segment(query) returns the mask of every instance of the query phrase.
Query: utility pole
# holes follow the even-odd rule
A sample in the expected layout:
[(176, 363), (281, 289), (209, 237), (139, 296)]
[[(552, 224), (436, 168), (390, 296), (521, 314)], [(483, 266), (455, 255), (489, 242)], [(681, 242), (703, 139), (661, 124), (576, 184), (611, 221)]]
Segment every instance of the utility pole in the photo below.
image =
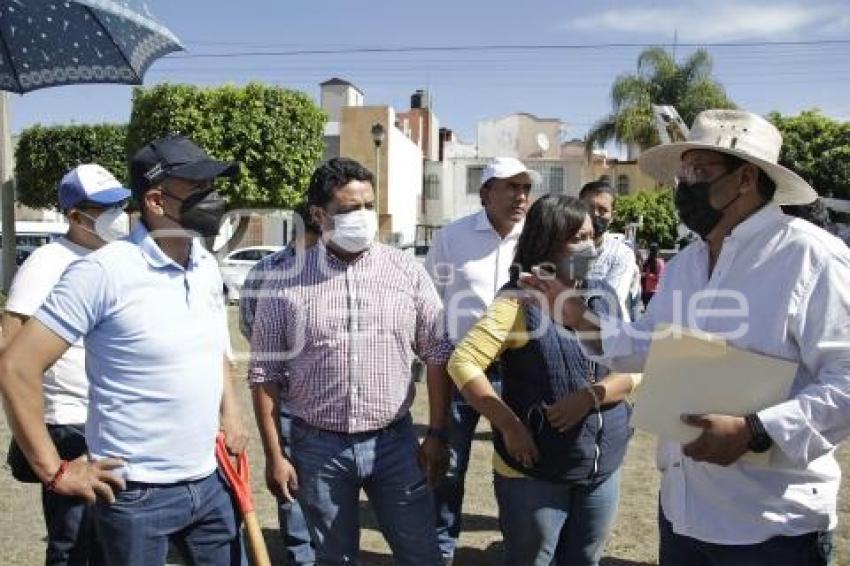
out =
[(2, 224), (2, 273), (2, 289), (7, 294), (16, 269), (15, 192), (11, 136), (11, 126), (9, 121), (8, 92), (0, 92), (0, 147), (0, 211), (0, 224)]

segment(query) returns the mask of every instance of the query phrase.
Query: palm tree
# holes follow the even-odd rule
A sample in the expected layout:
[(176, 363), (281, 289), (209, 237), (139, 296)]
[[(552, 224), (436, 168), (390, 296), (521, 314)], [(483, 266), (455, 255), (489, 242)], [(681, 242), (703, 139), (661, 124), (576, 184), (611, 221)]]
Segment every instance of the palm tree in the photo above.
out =
[(734, 108), (735, 104), (727, 98), (724, 88), (711, 76), (712, 60), (707, 51), (699, 49), (681, 63), (677, 63), (673, 56), (661, 47), (652, 47), (642, 51), (638, 58), (636, 74), (624, 74), (617, 77), (612, 85), (611, 94), (613, 112), (595, 124), (588, 133), (584, 144), (589, 155), (595, 147), (601, 147), (613, 140), (626, 144), (631, 148), (645, 149), (659, 143), (651, 106), (655, 104), (674, 105), (686, 124), (690, 124), (700, 111), (711, 108)]

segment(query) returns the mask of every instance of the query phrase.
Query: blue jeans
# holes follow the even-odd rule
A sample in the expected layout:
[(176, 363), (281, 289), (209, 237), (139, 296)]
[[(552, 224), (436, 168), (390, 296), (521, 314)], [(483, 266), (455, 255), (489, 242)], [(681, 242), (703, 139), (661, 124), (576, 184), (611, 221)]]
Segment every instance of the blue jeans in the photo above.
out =
[(359, 523), (359, 493), (364, 489), (375, 512), (379, 526), (390, 547), (395, 565), (424, 566), (442, 564), (434, 529), (435, 520), (431, 492), (417, 462), (418, 443), (415, 436), (411, 419), (408, 415), (380, 431), (347, 434), (320, 430), (295, 418), (292, 425), (292, 454), (299, 480), (299, 500), (314, 542), (317, 562), (323, 565), (356, 564), (358, 560), (360, 528)]
[(107, 564), (119, 566), (147, 566), (165, 563), (170, 540), (174, 543), (190, 563), (195, 564), (226, 566), (245, 563), (240, 542), (239, 525), (233, 500), (223, 477), (217, 471), (203, 479), (173, 484), (149, 484), (127, 481), (127, 488), (117, 494), (115, 503), (98, 502), (95, 506), (94, 522)]
[(494, 481), (499, 513), (499, 521), (504, 541), (505, 564), (523, 566), (548, 566), (552, 564), (576, 566), (594, 566), (598, 564), (616, 515), (619, 497), (620, 470), (598, 483), (586, 485), (560, 484), (532, 478), (509, 478), (496, 474)]
[[(469, 404), (455, 388), (451, 403), (451, 420), (449, 432), (450, 465), (444, 478), (434, 491), (434, 503), (437, 514), (437, 536), (442, 556), (446, 559), (453, 557), (458, 538), (461, 532), (462, 506), (465, 490), (465, 478), (468, 468), (472, 442), (481, 415)], [(501, 379), (494, 371), (488, 372), (492, 385), (498, 394), (501, 390)]]
[[(96, 541), (92, 519), (92, 507), (82, 498), (64, 496), (47, 490), (42, 487), (42, 504), (47, 534), (47, 543), (45, 564), (49, 566), (99, 564), (103, 563)], [(86, 453), (86, 447), (84, 435), (84, 425), (48, 425), (48, 430), (53, 441), (63, 459), (72, 460)]]
[(794, 537), (788, 536), (777, 536), (760, 543), (745, 545), (723, 545), (710, 543), (675, 533), (659, 506), (659, 528), (660, 532), (659, 561), (660, 566), (677, 566), (683, 564), (698, 566), (775, 566), (787, 564), (797, 566), (827, 566), (833, 563), (832, 531), (816, 532)]
[[(278, 502), (278, 511), (280, 530), (283, 539), (284, 565), (306, 566), (315, 564), (315, 554), (306, 521), (298, 500), (291, 502), (281, 498)], [(292, 418), (285, 410), (280, 411), (280, 427), (284, 452), (287, 458), (291, 458), (291, 452), (290, 447)]]

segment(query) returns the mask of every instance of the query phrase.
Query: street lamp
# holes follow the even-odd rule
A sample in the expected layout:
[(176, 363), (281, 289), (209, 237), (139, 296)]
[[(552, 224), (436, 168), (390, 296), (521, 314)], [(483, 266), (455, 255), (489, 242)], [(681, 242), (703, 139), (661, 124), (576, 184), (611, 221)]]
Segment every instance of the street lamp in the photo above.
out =
[(375, 149), (375, 159), (376, 163), (375, 178), (375, 185), (376, 213), (378, 217), (379, 228), (380, 230), (380, 171), (381, 167), (380, 160), (380, 148), (385, 138), (385, 131), (384, 126), (380, 123), (374, 123), (371, 128), (371, 134)]

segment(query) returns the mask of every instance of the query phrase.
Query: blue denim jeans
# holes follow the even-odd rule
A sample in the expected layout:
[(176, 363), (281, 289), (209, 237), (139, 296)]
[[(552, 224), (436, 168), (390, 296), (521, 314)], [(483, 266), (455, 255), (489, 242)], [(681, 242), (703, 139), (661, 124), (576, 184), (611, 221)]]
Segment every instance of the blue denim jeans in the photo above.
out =
[[(42, 504), (47, 534), (47, 543), (45, 561), (46, 566), (101, 564), (103, 563), (96, 540), (94, 527), (92, 521), (92, 507), (81, 498), (64, 496), (47, 490), (42, 487)], [(84, 425), (48, 425), (49, 434), (63, 459), (72, 460), (86, 453), (86, 447), (84, 435)]]
[(189, 562), (195, 564), (227, 566), (246, 563), (240, 541), (239, 524), (234, 503), (225, 481), (217, 471), (203, 479), (173, 484), (147, 484), (128, 481), (127, 488), (117, 494), (115, 503), (98, 502), (95, 506), (94, 522), (107, 564), (119, 566), (152, 566), (165, 564), (169, 542), (173, 542)]
[(600, 560), (617, 512), (619, 496), (620, 470), (598, 483), (586, 485), (560, 484), (532, 478), (509, 478), (496, 474), (494, 481), (499, 513), (499, 521), (504, 541), (505, 565), (548, 566), (552, 564), (576, 566), (596, 566)]
[(365, 490), (381, 530), (389, 545), (396, 565), (425, 566), (442, 564), (434, 529), (435, 521), (431, 492), (417, 462), (418, 445), (410, 416), (408, 415), (380, 431), (347, 434), (320, 430), (295, 418), (292, 425), (292, 453), (299, 479), (299, 500), (312, 535), (318, 563), (323, 565), (354, 564), (358, 562), (360, 529), (359, 516), (359, 496), (361, 489)]
[(696, 566), (777, 566), (787, 564), (797, 566), (830, 566), (834, 561), (832, 531), (816, 532), (794, 537), (788, 536), (777, 536), (760, 543), (747, 545), (724, 545), (709, 543), (675, 533), (670, 522), (666, 518), (659, 506), (659, 529), (660, 533), (659, 554), (659, 566), (676, 566), (684, 564)]
[[(465, 490), (465, 478), (468, 468), (472, 442), (481, 415), (469, 404), (455, 388), (451, 403), (451, 420), (449, 432), (450, 465), (444, 478), (434, 491), (434, 503), (437, 515), (437, 535), (441, 553), (446, 560), (453, 557), (458, 538), (461, 532), (462, 506)], [(501, 380), (499, 375), (492, 371), (488, 373), (492, 385), (498, 394), (501, 390)]]
[[(315, 564), (315, 552), (311, 540), (305, 517), (298, 501), (290, 502), (284, 499), (278, 499), (278, 511), (280, 531), (283, 539), (284, 559), (284, 566), (309, 566)], [(280, 415), (280, 427), (283, 444), (283, 450), (287, 458), (291, 458), (291, 451), (290, 447), (292, 418), (288, 412), (281, 410)]]

